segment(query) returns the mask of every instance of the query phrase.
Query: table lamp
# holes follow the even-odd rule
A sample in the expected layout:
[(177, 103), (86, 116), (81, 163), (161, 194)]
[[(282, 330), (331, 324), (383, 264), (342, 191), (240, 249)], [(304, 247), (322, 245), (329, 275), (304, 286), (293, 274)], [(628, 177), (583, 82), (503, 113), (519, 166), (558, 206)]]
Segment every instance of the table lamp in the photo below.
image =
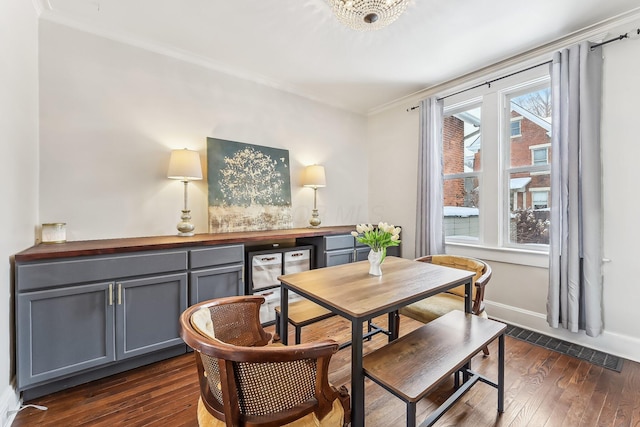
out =
[(185, 148), (181, 150), (173, 150), (171, 154), (167, 176), (171, 179), (181, 180), (184, 184), (184, 209), (182, 210), (181, 221), (177, 224), (178, 236), (193, 236), (195, 227), (190, 221), (191, 219), (190, 211), (188, 208), (188, 182), (194, 180), (202, 180), (202, 171), (199, 153)]
[(321, 187), (326, 187), (325, 167), (318, 165), (312, 165), (305, 168), (302, 181), (303, 186), (313, 188), (314, 192), (314, 201), (312, 215), (311, 219), (309, 221), (311, 227), (318, 227), (321, 223), (316, 205), (317, 199), (317, 189)]

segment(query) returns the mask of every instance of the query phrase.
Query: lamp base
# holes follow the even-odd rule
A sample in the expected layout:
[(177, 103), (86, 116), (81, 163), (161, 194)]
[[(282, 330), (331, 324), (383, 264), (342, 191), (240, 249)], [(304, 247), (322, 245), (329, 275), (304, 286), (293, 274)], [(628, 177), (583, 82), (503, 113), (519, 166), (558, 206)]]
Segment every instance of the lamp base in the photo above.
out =
[(177, 225), (178, 232), (178, 236), (187, 237), (194, 236), (195, 225), (190, 222), (191, 219), (190, 210), (182, 210), (181, 221)]
[(317, 209), (313, 209), (311, 219), (309, 220), (310, 226), (314, 228), (319, 226), (321, 223), (321, 221), (319, 217), (318, 211)]

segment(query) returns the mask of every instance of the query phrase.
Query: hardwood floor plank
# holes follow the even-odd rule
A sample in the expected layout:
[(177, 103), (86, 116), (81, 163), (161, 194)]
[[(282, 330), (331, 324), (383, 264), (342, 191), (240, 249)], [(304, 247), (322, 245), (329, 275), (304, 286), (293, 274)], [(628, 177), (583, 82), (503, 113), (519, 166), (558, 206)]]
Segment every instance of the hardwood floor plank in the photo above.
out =
[[(435, 426), (478, 427), (534, 426), (565, 427), (606, 425), (640, 427), (640, 364), (625, 360), (621, 374), (509, 337), (505, 338), (505, 413), (497, 414), (497, 390), (485, 384), (478, 383), (437, 422)], [(125, 426), (130, 427), (197, 427), (196, 408), (199, 394), (194, 358), (190, 353), (69, 389), (27, 402), (48, 406), (49, 410), (44, 412), (28, 408), (17, 414), (12, 427), (37, 426), (74, 427), (78, 426), (107, 427)], [(365, 380), (366, 427), (405, 426), (405, 404), (372, 381)], [(303, 328), (302, 338), (304, 342), (332, 337), (342, 343), (350, 338), (350, 324), (337, 316)], [(333, 385), (350, 385), (350, 347), (334, 354), (330, 366), (330, 380)], [(417, 405), (418, 423), (453, 393), (453, 379), (443, 383)], [(490, 345), (491, 356), (476, 355), (472, 361), (473, 369), (494, 380), (497, 375), (497, 342)], [(384, 336), (378, 335), (364, 344), (365, 353), (384, 345), (388, 339)], [(401, 336), (422, 325), (403, 316), (401, 323)], [(385, 316), (375, 320), (383, 326), (387, 325)], [(293, 328), (289, 336), (293, 343)]]

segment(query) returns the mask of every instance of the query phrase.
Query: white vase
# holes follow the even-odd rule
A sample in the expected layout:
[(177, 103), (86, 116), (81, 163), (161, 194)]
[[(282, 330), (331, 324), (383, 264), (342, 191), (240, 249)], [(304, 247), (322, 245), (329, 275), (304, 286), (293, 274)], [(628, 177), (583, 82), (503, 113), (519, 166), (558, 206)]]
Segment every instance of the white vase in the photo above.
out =
[(375, 251), (371, 249), (368, 256), (369, 264), (370, 262), (369, 274), (375, 276), (381, 276), (382, 272), (381, 267), (383, 250)]

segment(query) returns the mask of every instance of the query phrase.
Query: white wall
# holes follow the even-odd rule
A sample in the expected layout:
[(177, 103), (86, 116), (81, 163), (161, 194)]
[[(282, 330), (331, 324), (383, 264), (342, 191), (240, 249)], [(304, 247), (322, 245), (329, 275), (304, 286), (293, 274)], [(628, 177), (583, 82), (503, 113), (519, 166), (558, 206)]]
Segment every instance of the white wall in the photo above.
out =
[(12, 386), (13, 366), (13, 316), (10, 259), (12, 255), (32, 245), (38, 210), (37, 195), (37, 136), (38, 110), (37, 53), (37, 14), (31, 2), (20, 0), (0, 1), (0, 87), (0, 141), (2, 153), (0, 157), (0, 197), (2, 204), (0, 211), (0, 222), (5, 228), (0, 241), (0, 316), (0, 365), (0, 426), (8, 425), (7, 412), (16, 408), (18, 401)]
[[(47, 21), (40, 23), (40, 135), (40, 222), (67, 222), (67, 239), (76, 240), (174, 234), (182, 205), (182, 183), (165, 178), (170, 150), (185, 147), (198, 150), (206, 165), (206, 136), (290, 150), (294, 226), (307, 226), (313, 200), (313, 191), (300, 187), (300, 173), (304, 164), (325, 164), (328, 186), (318, 191), (318, 204), (323, 225), (341, 225), (367, 221), (367, 164), (362, 155), (365, 151), (365, 117), (323, 105), (289, 93), (230, 76), (204, 67), (79, 31)], [(189, 204), (197, 233), (207, 233), (207, 187), (205, 179), (190, 186)]]
[[(638, 101), (640, 93), (640, 39), (612, 43), (605, 47), (603, 116), (602, 133), (604, 204), (604, 255), (612, 261), (604, 265), (604, 316), (605, 332), (599, 337), (593, 338), (550, 328), (546, 322), (546, 298), (549, 272), (539, 258), (529, 265), (521, 265), (497, 251), (480, 251), (468, 248), (448, 247), (447, 252), (465, 254), (491, 260), (493, 276), (487, 290), (486, 298), (489, 315), (537, 331), (635, 360), (640, 362), (640, 313), (637, 303), (640, 299), (640, 286), (635, 282), (638, 250), (634, 249), (640, 241), (640, 230), (637, 213), (640, 209), (640, 198), (635, 196), (635, 187), (638, 180), (637, 167), (640, 151), (638, 140)], [(417, 110), (406, 112), (407, 108), (417, 104), (416, 99), (369, 117), (368, 127), (370, 150), (370, 195), (369, 204), (372, 217), (379, 216), (372, 211), (383, 204), (385, 217), (402, 224), (405, 230), (403, 252), (405, 257), (414, 257), (413, 235), (415, 228), (415, 191), (419, 116)], [(382, 170), (389, 162), (388, 149), (394, 153), (391, 157), (397, 169), (383, 177), (374, 171)], [(623, 29), (611, 30), (610, 35), (617, 35)]]

